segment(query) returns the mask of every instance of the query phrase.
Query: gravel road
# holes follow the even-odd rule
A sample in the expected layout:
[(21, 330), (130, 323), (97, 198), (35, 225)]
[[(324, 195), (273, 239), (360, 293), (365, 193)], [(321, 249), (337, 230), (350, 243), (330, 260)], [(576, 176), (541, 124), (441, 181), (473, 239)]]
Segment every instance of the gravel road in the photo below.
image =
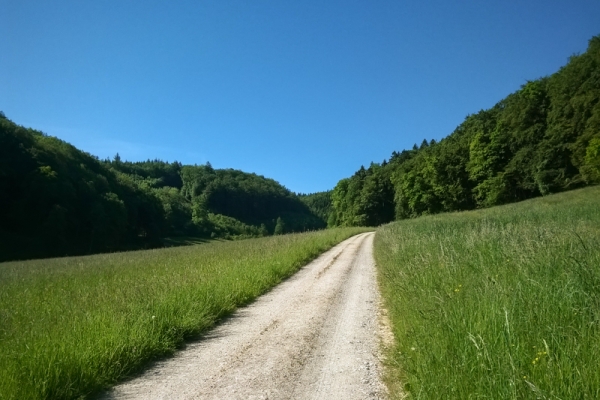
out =
[(119, 385), (107, 393), (103, 399), (378, 399), (386, 398), (386, 390), (380, 379), (380, 345), (382, 338), (389, 337), (379, 313), (379, 301), (372, 250), (374, 232), (355, 236), (339, 244), (303, 268), (292, 277), (249, 306), (238, 310), (233, 316), (212, 330), (206, 338), (191, 344), (170, 359), (157, 363), (143, 375)]

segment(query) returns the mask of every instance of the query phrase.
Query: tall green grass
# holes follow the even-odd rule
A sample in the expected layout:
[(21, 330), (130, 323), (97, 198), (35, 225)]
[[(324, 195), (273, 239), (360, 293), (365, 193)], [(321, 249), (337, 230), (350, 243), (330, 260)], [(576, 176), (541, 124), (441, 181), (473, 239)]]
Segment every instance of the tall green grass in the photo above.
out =
[(197, 336), (238, 306), (250, 301), (292, 274), (307, 262), (340, 241), (365, 230), (358, 227), (231, 242), (217, 242), (195, 246), (81, 257), (4, 263), (0, 264), (0, 399), (65, 399), (85, 397), (140, 369), (149, 360), (172, 353), (186, 338)]
[(515, 204), (478, 211), (431, 216), (393, 223), (378, 229), (375, 240), (375, 253), (383, 296), (390, 315), (396, 342), (388, 357), (388, 382), (394, 397), (401, 398), (403, 392), (416, 399), (600, 399), (600, 187), (593, 187)]

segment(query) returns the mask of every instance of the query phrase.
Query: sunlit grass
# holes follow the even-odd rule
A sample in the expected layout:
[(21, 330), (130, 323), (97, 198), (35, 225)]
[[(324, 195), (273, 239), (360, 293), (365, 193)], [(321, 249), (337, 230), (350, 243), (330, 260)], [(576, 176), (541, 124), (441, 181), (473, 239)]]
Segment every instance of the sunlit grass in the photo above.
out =
[[(600, 187), (590, 188), (480, 211), (438, 215), (393, 223), (378, 230), (375, 240), (375, 251), (382, 291), (392, 322), (397, 344), (388, 357), (388, 383), (400, 381), (411, 399), (600, 399), (600, 207)], [(395, 390), (394, 396), (401, 397), (400, 390)]]
[(216, 242), (194, 246), (69, 258), (4, 263), (0, 264), (0, 399), (31, 399), (78, 398), (95, 392), (138, 370), (150, 360), (172, 353), (187, 338), (197, 336), (240, 305), (247, 303), (295, 272), (307, 262), (342, 240), (365, 230), (357, 227), (230, 242)]

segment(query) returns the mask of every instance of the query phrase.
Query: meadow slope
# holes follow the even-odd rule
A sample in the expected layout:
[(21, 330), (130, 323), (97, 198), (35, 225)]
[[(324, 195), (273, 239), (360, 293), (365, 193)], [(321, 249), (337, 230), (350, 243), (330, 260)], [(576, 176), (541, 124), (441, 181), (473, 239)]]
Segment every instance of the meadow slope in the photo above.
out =
[(389, 311), (396, 340), (396, 347), (388, 353), (388, 381), (395, 397), (401, 397), (405, 390), (413, 399), (600, 399), (600, 245), (600, 187), (589, 188), (484, 210), (429, 216), (392, 223), (378, 229), (375, 240), (375, 256), (379, 269), (379, 279), (385, 304)]

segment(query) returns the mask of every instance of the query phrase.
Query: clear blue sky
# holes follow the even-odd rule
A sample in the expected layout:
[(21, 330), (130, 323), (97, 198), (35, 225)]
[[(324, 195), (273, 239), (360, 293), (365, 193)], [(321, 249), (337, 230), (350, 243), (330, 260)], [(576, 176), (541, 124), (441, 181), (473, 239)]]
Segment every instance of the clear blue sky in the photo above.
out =
[(600, 0), (410, 1), (223, 1), (110, 1), (100, 0), (54, 1), (0, 0), (0, 109), (16, 123), (44, 131), (101, 158), (112, 157), (118, 152), (125, 160), (136, 161), (156, 158), (189, 164), (210, 162), (216, 168), (234, 168), (271, 177), (297, 193), (329, 190), (342, 178), (350, 176), (362, 165), (389, 158), (392, 151), (409, 148), (425, 139), (446, 137), (469, 114), (491, 106), (529, 80), (553, 73), (566, 63), (569, 56), (585, 51), (589, 38), (600, 33)]

